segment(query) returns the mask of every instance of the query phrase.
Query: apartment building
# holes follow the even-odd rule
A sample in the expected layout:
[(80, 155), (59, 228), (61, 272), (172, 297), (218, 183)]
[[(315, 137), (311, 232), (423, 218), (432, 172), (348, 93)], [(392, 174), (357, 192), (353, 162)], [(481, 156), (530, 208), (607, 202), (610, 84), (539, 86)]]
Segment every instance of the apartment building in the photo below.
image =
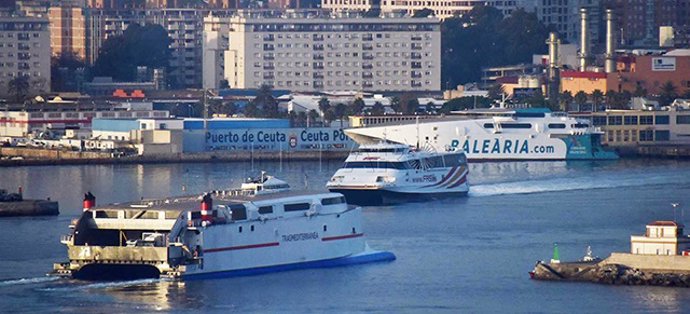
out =
[(24, 76), (28, 79), (30, 93), (50, 91), (50, 60), (51, 56), (49, 22), (47, 18), (31, 17), (0, 17), (0, 97), (8, 96), (8, 82), (18, 77)]
[(50, 44), (52, 55), (56, 56), (64, 54), (73, 54), (82, 60), (86, 60), (86, 22), (83, 8), (75, 6), (68, 5), (64, 5), (50, 7), (48, 13), (50, 24)]
[[(380, 18), (366, 17), (353, 13), (333, 15), (323, 11), (305, 10), (282, 13), (276, 12), (239, 11), (237, 15), (228, 18), (228, 48), (224, 53), (224, 78), (231, 88), (251, 89), (266, 85), (298, 92), (333, 91), (355, 90), (360, 91), (440, 91), (440, 20), (433, 18), (412, 18), (393, 14)], [(217, 67), (213, 58), (204, 60), (206, 68)]]
[(443, 19), (457, 15), (463, 15), (467, 13), (477, 6), (491, 6), (496, 8), (502, 12), (506, 16), (511, 14), (516, 8), (523, 7), (528, 0), (476, 0), (454, 1), (441, 0), (431, 1), (407, 0), (321, 0), (321, 7), (333, 11), (367, 11), (379, 9), (382, 12), (405, 12), (411, 14), (424, 9), (429, 9), (433, 10), (436, 16)]

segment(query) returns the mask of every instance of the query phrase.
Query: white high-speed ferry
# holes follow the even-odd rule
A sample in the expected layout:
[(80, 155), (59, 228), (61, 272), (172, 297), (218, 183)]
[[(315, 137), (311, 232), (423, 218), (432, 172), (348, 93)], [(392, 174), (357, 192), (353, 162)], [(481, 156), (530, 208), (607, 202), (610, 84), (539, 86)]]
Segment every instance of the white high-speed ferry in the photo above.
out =
[(85, 209), (80, 218), (71, 224), (72, 233), (62, 237), (61, 242), (67, 246), (68, 261), (54, 264), (53, 275), (87, 279), (179, 278), (188, 279), (246, 275), (302, 268), (328, 267), (369, 262), (395, 260), (393, 253), (373, 250), (366, 243), (361, 221), (361, 207), (348, 205), (342, 194), (327, 192), (304, 192), (284, 191), (288, 184), (275, 178), (263, 176), (248, 183), (241, 190), (215, 191), (200, 197), (188, 197), (91, 207), (94, 203), (85, 201)]
[(338, 169), (327, 184), (327, 188), (333, 192), (342, 193), (350, 203), (362, 205), (376, 205), (425, 200), (448, 196), (466, 195), (470, 187), (467, 179), (468, 171), (465, 154), (461, 151), (451, 152), (439, 152), (427, 150), (417, 151), (404, 144), (379, 143), (368, 145), (362, 145), (348, 156), (342, 168)]
[(432, 146), (438, 150), (457, 149), (464, 151), (469, 160), (527, 160), (614, 159), (618, 158), (616, 153), (603, 148), (601, 144), (602, 131), (591, 126), (589, 121), (569, 117), (564, 113), (553, 113), (545, 108), (511, 110), (499, 109), (472, 110), (457, 112), (461, 116), (453, 115), (417, 123), (391, 124), (369, 127), (346, 129), (345, 133), (359, 144), (370, 144), (383, 140), (410, 145)]

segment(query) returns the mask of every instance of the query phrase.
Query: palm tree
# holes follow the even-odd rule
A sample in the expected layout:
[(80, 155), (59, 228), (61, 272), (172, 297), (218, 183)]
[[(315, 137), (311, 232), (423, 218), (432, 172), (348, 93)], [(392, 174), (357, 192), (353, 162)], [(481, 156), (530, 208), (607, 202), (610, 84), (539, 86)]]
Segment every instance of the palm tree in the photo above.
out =
[(336, 117), (340, 119), (341, 129), (343, 126), (343, 120), (345, 117), (347, 113), (347, 107), (345, 104), (341, 103), (340, 103), (335, 106), (333, 111)]
[(377, 101), (378, 102), (375, 102), (370, 111), (371, 114), (374, 115), (382, 115), (385, 113), (385, 109), (382, 103)]
[(604, 95), (602, 91), (598, 89), (596, 89), (592, 92), (591, 96), (593, 105), (593, 111), (597, 111), (604, 99)]
[(671, 81), (668, 81), (662, 85), (660, 89), (659, 100), (661, 106), (666, 106), (670, 104), (678, 97), (677, 88)]
[(573, 98), (572, 93), (569, 91), (565, 91), (560, 95), (561, 107), (563, 111), (568, 111), (568, 106), (571, 102), (572, 104)]
[(583, 91), (578, 91), (574, 96), (574, 100), (577, 105), (578, 103), (578, 111), (579, 113), (582, 109), (582, 106), (586, 104), (587, 102), (587, 94)]
[(29, 79), (28, 76), (22, 76), (18, 76), (8, 82), (8, 93), (15, 96), (15, 101), (20, 102), (28, 94), (30, 87)]

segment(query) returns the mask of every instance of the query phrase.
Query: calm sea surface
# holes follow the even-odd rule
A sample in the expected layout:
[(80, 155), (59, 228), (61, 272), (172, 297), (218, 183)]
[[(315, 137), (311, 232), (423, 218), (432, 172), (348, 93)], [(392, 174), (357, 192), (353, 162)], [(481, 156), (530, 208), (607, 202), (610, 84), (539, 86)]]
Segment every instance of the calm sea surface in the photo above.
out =
[(82, 193), (89, 191), (95, 194), (100, 204), (199, 192), (206, 190), (237, 186), (244, 178), (263, 170), (287, 180), (298, 189), (322, 187), (340, 163), (297, 162), (287, 163), (235, 163), (148, 165), (104, 165), (0, 168), (0, 188), (13, 190), (22, 185), (28, 198), (49, 198), (60, 201), (61, 216), (45, 218), (0, 218), (0, 312), (151, 312), (160, 310), (183, 312), (365, 312), (690, 312), (690, 289), (616, 286), (530, 281), (527, 273), (538, 259), (550, 259), (553, 242), (558, 242), (563, 260), (579, 259), (589, 244), (596, 255), (605, 256), (612, 251), (628, 251), (630, 234), (643, 233), (645, 224), (654, 219), (673, 219), (674, 213), (670, 203), (677, 202), (688, 212), (677, 211), (676, 216), (690, 219), (690, 162), (662, 160), (622, 160), (613, 162), (517, 162), (472, 164), (470, 168), (471, 191), (469, 197), (389, 207), (365, 207), (364, 212), (365, 231), (372, 247), (393, 251), (399, 258), (393, 262), (336, 268), (294, 271), (247, 277), (185, 282), (151, 280), (123, 282), (80, 282), (44, 277), (52, 268), (52, 263), (65, 260), (67, 251), (59, 242), (59, 236), (68, 233), (68, 222), (80, 214)]

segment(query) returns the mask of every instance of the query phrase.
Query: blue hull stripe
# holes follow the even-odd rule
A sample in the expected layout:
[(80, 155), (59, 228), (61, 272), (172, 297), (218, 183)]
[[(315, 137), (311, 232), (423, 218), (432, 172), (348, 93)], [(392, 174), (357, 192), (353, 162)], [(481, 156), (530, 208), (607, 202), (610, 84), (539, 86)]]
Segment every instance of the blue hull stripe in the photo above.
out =
[(247, 276), (292, 270), (316, 268), (326, 268), (360, 264), (375, 262), (392, 261), (396, 259), (395, 255), (390, 252), (376, 252), (370, 254), (345, 257), (333, 259), (306, 262), (264, 267), (237, 270), (223, 271), (209, 273), (191, 274), (183, 275), (182, 278), (186, 280), (191, 280)]

